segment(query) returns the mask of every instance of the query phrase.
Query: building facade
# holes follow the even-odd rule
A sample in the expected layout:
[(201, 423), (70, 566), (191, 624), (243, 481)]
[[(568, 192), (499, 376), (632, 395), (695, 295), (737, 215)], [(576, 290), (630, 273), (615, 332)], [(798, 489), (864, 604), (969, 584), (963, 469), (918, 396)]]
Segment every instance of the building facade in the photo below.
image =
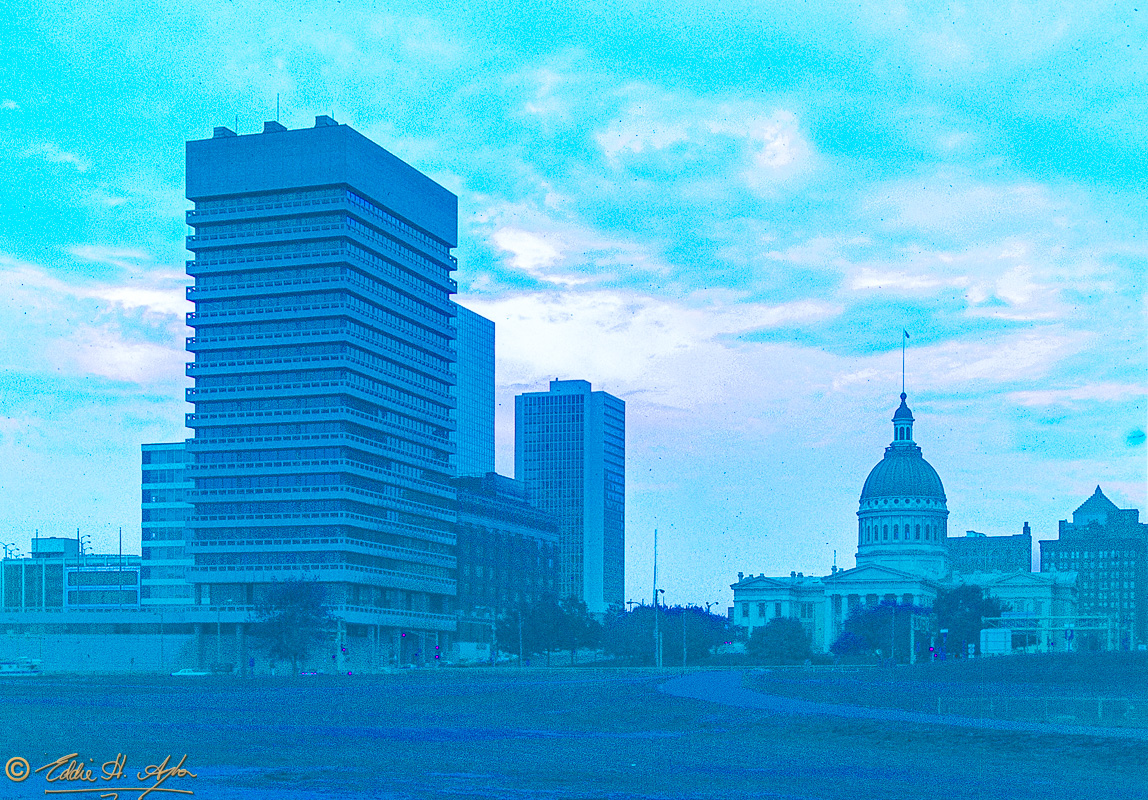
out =
[(512, 613), (514, 609), (549, 597), (557, 599), (559, 525), (555, 517), (530, 505), (521, 482), (490, 472), (481, 477), (464, 477), (455, 480), (459, 504), (457, 537), (459, 618), (456, 657), (464, 661), (487, 660), (493, 656), (494, 620)]
[(457, 359), (455, 363), (457, 408), (455, 436), (456, 445), (454, 474), (460, 476), (482, 476), (495, 471), (495, 326), (493, 322), (462, 306), (456, 304), (453, 322), (456, 332)]
[(212, 139), (187, 142), (187, 198), (191, 200), (188, 275), (192, 278), (188, 374), (194, 378), (187, 424), (195, 433), (187, 443), (190, 512), (186, 532), (195, 602), (239, 624), (269, 582), (295, 578), (319, 580), (348, 635), (362, 637), (383, 662), (420, 660), (454, 628), (456, 494), (451, 484), (455, 395), (454, 281), (457, 208), (456, 196), (350, 128), (321, 115), (311, 129), (290, 130), (270, 121), (259, 134), (240, 136), (218, 127)]
[(1148, 524), (1140, 523), (1138, 509), (1120, 509), (1097, 487), (1092, 496), (1073, 512), (1072, 521), (1060, 520), (1057, 540), (1040, 540), (1040, 568), (1042, 572), (1077, 572), (1077, 602), (1081, 614), (1110, 616), (1116, 619), (1122, 642), (1128, 646), (1148, 642)]
[[(138, 610), (140, 606), (140, 556), (131, 555), (79, 553), (78, 540), (54, 538), (32, 540), (32, 556), (24, 558), (5, 558), (0, 569), (0, 593), (4, 612)], [(57, 615), (47, 618), (62, 622), (80, 619), (91, 620), (91, 616), (77, 617)]]
[(145, 608), (155, 608), (192, 605), (195, 590), (189, 579), (188, 571), (194, 563), (186, 545), (186, 525), (192, 506), (187, 499), (188, 491), (193, 488), (187, 467), (187, 449), (185, 443), (142, 444), (142, 462), (140, 603)]
[(524, 483), (531, 503), (559, 519), (559, 597), (583, 600), (592, 613), (603, 613), (611, 607), (624, 604), (625, 492), (625, 402), (607, 393), (592, 391), (590, 382), (578, 380), (551, 380), (549, 392), (522, 393), (515, 398), (515, 477)]
[(1029, 524), (1025, 521), (1022, 533), (1009, 536), (991, 536), (975, 531), (967, 531), (964, 537), (949, 537), (945, 542), (952, 571), (962, 573), (976, 573), (1032, 571), (1032, 539)]

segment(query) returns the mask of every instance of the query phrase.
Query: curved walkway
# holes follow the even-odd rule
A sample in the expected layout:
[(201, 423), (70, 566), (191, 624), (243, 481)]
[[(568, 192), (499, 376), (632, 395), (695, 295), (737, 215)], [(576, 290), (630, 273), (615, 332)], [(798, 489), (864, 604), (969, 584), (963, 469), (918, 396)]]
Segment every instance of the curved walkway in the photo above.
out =
[(672, 696), (702, 700), (730, 706), (759, 709), (781, 715), (819, 715), (901, 722), (1026, 733), (1083, 736), (1148, 741), (1148, 730), (1133, 728), (1111, 728), (941, 715), (886, 708), (878, 708), (818, 702), (763, 694), (742, 687), (743, 672), (738, 671), (693, 673), (669, 680), (659, 686), (659, 691)]

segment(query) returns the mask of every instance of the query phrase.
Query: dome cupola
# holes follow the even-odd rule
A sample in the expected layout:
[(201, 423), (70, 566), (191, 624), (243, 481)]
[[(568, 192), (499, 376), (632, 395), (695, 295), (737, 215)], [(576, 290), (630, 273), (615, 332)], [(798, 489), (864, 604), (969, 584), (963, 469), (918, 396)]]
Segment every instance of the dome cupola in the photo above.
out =
[(893, 416), (893, 441), (885, 450), (884, 457), (870, 472), (863, 486), (860, 499), (857, 560), (860, 567), (863, 563), (879, 563), (917, 574), (939, 577), (947, 572), (947, 550), (945, 542), (948, 511), (942, 482), (936, 471), (923, 457), (913, 438), (914, 417), (906, 401), (908, 396), (902, 391), (899, 405)]

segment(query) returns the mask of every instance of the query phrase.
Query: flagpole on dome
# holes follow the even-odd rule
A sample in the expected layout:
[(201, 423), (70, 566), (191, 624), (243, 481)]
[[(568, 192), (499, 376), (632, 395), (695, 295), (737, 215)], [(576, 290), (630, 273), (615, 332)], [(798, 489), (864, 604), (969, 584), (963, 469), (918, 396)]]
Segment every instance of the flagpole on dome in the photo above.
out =
[(903, 329), (902, 348), (902, 394), (905, 394), (905, 346), (909, 336), (907, 330)]

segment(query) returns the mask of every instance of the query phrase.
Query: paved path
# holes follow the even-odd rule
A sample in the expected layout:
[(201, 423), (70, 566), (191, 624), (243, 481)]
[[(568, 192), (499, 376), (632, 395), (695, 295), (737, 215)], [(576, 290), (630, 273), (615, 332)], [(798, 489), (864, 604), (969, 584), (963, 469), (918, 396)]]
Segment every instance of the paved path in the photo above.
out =
[(945, 725), (966, 728), (1042, 734), (1069, 735), (1148, 741), (1148, 730), (1135, 728), (1111, 728), (941, 715), (886, 708), (879, 708), (818, 702), (763, 694), (741, 687), (743, 673), (735, 671), (693, 673), (669, 680), (658, 687), (661, 692), (674, 696), (697, 699), (732, 706), (759, 709), (782, 715), (820, 715), (914, 723), (929, 725)]

